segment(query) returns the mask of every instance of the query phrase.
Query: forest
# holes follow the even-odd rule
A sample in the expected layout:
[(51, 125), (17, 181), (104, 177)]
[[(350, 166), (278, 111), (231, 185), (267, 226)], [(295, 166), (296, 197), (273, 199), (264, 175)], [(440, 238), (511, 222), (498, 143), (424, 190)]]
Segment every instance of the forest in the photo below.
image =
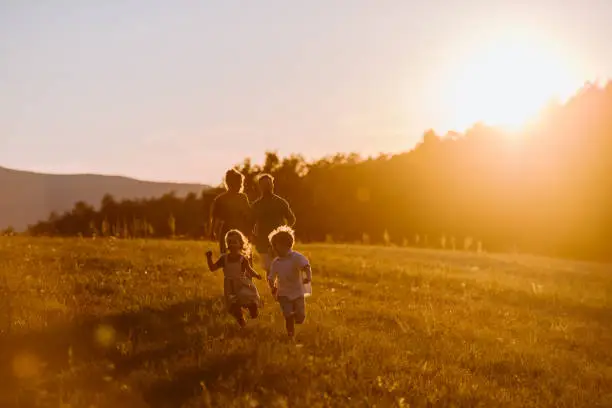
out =
[[(245, 176), (245, 191), (252, 202), (259, 196), (254, 178), (263, 171), (274, 175), (277, 193), (288, 200), (297, 218), (296, 233), (300, 242), (331, 242), (397, 245), (452, 249), (531, 253), (591, 260), (612, 260), (612, 83), (600, 84), (588, 83), (567, 101), (546, 105), (538, 116), (517, 133), (478, 123), (463, 133), (453, 132), (443, 135), (428, 129), (413, 150), (396, 154), (365, 158), (355, 154), (339, 154), (308, 162), (299, 154), (281, 157), (275, 152), (267, 152), (264, 164), (254, 164), (248, 158), (236, 166)], [(209, 210), (214, 196), (224, 189), (220, 187), (180, 198), (171, 193), (155, 199), (117, 201), (108, 194), (97, 207), (78, 201), (72, 210), (64, 214), (51, 214), (48, 219), (29, 227), (28, 234), (36, 236), (114, 236), (122, 238), (173, 238), (198, 239), (207, 236)]]

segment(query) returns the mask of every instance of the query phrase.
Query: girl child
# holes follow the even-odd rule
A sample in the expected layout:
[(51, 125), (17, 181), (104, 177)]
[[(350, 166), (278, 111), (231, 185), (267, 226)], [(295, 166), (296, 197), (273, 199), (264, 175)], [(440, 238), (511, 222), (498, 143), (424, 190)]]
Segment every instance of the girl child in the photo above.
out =
[(258, 291), (252, 280), (253, 277), (261, 280), (262, 278), (258, 273), (254, 271), (249, 262), (250, 250), (250, 245), (246, 237), (238, 230), (233, 229), (227, 232), (225, 236), (225, 241), (228, 252), (224, 254), (214, 263), (212, 259), (212, 251), (207, 251), (206, 254), (209, 270), (212, 272), (222, 268), (224, 273), (224, 295), (229, 313), (233, 315), (241, 327), (245, 327), (246, 323), (243, 313), (243, 308), (248, 308), (251, 318), (257, 318), (260, 299)]
[(293, 250), (294, 240), (294, 232), (289, 226), (280, 226), (269, 235), (269, 240), (277, 256), (271, 263), (270, 271), (267, 277), (269, 285), (280, 306), (282, 312), (285, 318), (287, 334), (291, 339), (295, 336), (295, 324), (302, 324), (305, 319), (305, 296), (310, 296), (312, 272), (309, 260), (299, 252)]

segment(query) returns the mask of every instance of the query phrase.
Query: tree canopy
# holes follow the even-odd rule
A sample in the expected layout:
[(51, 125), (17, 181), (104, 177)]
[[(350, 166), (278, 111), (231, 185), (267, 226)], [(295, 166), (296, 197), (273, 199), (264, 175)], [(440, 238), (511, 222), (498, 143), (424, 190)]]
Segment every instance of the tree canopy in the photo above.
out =
[[(274, 152), (267, 152), (264, 164), (254, 165), (249, 158), (236, 167), (246, 176), (246, 194), (254, 201), (258, 194), (253, 178), (263, 171), (275, 176), (277, 192), (289, 201), (297, 218), (296, 230), (298, 239), (306, 242), (330, 240), (341, 242), (364, 242), (454, 248), (476, 248), (479, 244), (487, 251), (518, 251), (590, 259), (612, 259), (612, 84), (600, 85), (588, 84), (566, 103), (547, 106), (538, 118), (516, 135), (478, 123), (465, 132), (440, 135), (429, 129), (414, 149), (399, 154), (365, 158), (355, 154), (339, 154), (307, 163), (300, 154), (281, 158)], [(52, 214), (48, 220), (29, 227), (33, 235), (114, 235), (122, 237), (158, 237), (181, 236), (193, 238), (203, 237), (212, 200), (221, 189), (214, 189), (182, 199), (169, 194), (156, 199), (116, 201), (110, 196), (105, 197), (98, 210), (83, 202), (76, 203), (72, 211), (62, 215)]]

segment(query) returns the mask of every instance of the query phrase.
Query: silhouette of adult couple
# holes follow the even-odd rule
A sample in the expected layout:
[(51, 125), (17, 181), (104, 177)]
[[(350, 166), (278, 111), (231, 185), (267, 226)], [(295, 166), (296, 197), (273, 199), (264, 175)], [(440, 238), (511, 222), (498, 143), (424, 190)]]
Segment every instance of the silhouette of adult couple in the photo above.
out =
[(271, 262), (274, 257), (268, 238), (269, 234), (281, 225), (294, 226), (296, 218), (288, 202), (283, 198), (274, 193), (274, 178), (269, 174), (260, 174), (256, 180), (260, 193), (259, 198), (251, 204), (247, 196), (244, 192), (244, 175), (237, 170), (231, 169), (226, 172), (224, 181), (226, 191), (216, 196), (212, 204), (210, 214), (210, 229), (213, 240), (217, 239), (221, 254), (226, 252), (225, 234), (230, 230), (238, 228), (254, 245), (261, 258), (263, 268), (268, 273)]

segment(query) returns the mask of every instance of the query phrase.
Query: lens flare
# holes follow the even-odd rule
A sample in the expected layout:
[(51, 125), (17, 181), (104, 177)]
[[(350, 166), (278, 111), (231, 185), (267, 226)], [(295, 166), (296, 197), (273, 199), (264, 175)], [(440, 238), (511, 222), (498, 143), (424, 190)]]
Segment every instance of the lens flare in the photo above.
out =
[(97, 327), (94, 336), (97, 344), (103, 347), (109, 347), (113, 345), (116, 337), (116, 333), (113, 327), (108, 325), (101, 325)]
[(39, 375), (42, 367), (42, 363), (35, 355), (25, 352), (21, 353), (14, 357), (12, 366), (13, 370), (13, 374), (18, 378), (22, 379), (35, 377)]

